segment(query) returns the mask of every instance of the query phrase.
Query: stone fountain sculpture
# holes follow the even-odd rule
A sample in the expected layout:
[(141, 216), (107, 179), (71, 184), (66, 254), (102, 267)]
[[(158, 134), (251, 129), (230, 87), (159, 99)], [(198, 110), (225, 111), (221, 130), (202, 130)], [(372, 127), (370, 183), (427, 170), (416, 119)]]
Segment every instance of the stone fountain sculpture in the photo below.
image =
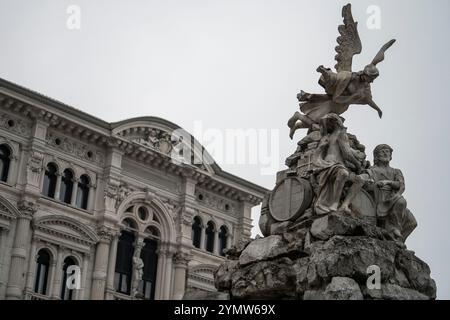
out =
[(263, 200), (259, 226), (264, 237), (242, 242), (226, 251), (227, 260), (219, 267), (215, 275), (216, 288), (234, 299), (436, 299), (436, 286), (427, 264), (406, 248), (405, 241), (417, 225), (416, 221), (402, 195), (405, 189), (405, 182), (401, 170), (389, 167), (394, 149), (383, 143), (375, 148), (373, 167), (366, 159), (365, 146), (343, 126), (345, 119), (341, 116), (351, 104), (367, 104), (376, 110), (381, 118), (382, 112), (373, 100), (370, 85), (379, 73), (376, 65), (384, 59), (385, 52), (396, 40), (391, 40), (384, 45), (369, 65), (359, 72), (351, 72), (352, 57), (363, 49), (349, 3), (342, 10), (344, 24), (338, 27), (340, 35), (337, 39), (336, 73), (321, 66), (317, 70), (322, 74), (319, 81), (325, 90), (325, 94), (310, 94), (302, 91), (298, 96), (302, 113), (296, 112), (288, 121), (291, 139), (298, 128), (307, 128), (306, 136), (299, 141), (297, 151), (286, 159), (287, 169), (277, 173), (276, 186)]

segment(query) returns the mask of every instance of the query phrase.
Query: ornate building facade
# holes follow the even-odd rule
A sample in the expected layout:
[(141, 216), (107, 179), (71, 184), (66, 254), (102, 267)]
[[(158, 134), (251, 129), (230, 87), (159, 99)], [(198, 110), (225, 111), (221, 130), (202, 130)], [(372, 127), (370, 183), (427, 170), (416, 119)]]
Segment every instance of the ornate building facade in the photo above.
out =
[[(196, 140), (171, 122), (156, 117), (142, 117), (114, 123), (108, 123), (49, 98), (4, 80), (0, 79), (0, 299), (181, 299), (186, 289), (214, 290), (213, 272), (223, 259), (223, 250), (242, 239), (249, 238), (251, 233), (251, 208), (260, 203), (267, 190), (221, 170)], [(135, 259), (139, 259), (143, 264), (137, 277)], [(68, 276), (75, 287), (68, 286)], [(133, 285), (135, 278), (143, 279)]]

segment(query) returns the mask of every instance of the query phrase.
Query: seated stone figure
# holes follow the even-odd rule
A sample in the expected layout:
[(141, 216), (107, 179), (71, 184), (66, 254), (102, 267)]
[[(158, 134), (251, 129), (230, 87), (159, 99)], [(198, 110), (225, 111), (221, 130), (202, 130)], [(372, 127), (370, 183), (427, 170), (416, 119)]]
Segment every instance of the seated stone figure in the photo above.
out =
[[(319, 144), (316, 150), (311, 164), (312, 168), (311, 183), (316, 194), (316, 200), (314, 204), (314, 212), (319, 215), (337, 211), (351, 213), (349, 206), (352, 200), (362, 187), (364, 183), (364, 179), (357, 173), (361, 172), (361, 160), (356, 155), (350, 144), (346, 129), (343, 125), (342, 118), (335, 114), (329, 114), (322, 118), (320, 123), (321, 137)], [(343, 196), (344, 186), (350, 181), (352, 185), (340, 205)]]
[(405, 189), (405, 184), (402, 172), (398, 169), (390, 167), (389, 164), (392, 158), (392, 149), (389, 145), (381, 144), (376, 147), (373, 152), (374, 158), (374, 165), (367, 170), (369, 177), (374, 180), (375, 184), (371, 187), (377, 206), (377, 217), (383, 226), (385, 228), (392, 233), (395, 238), (403, 242), (417, 226), (417, 222), (412, 214), (407, 208), (407, 203), (402, 194)]

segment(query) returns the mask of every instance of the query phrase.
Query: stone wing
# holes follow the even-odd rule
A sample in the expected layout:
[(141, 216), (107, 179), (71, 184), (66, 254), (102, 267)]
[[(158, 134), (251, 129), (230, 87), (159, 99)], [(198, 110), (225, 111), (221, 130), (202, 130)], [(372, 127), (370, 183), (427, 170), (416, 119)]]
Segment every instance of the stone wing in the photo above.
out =
[(357, 22), (355, 22), (352, 16), (351, 10), (351, 6), (352, 5), (348, 4), (343, 7), (342, 11), (342, 15), (344, 24), (339, 26), (338, 29), (340, 35), (337, 39), (338, 46), (335, 47), (336, 54), (335, 59), (337, 63), (335, 66), (336, 72), (343, 71), (352, 71), (352, 59), (355, 54), (359, 54), (362, 50), (362, 46), (360, 38), (358, 33), (357, 26)]

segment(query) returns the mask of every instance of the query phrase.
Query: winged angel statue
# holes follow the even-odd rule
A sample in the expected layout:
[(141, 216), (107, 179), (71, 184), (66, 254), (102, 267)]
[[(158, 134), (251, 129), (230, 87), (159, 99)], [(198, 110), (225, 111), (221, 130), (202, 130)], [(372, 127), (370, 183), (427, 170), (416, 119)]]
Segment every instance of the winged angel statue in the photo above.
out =
[(370, 64), (367, 65), (362, 71), (356, 72), (352, 72), (352, 60), (354, 55), (361, 53), (362, 47), (361, 41), (357, 29), (357, 22), (354, 21), (351, 11), (351, 5), (348, 4), (343, 7), (342, 14), (344, 24), (337, 27), (340, 35), (337, 39), (338, 46), (335, 49), (337, 53), (334, 58), (338, 62), (335, 66), (337, 73), (333, 72), (331, 69), (320, 66), (315, 70), (323, 75), (319, 78), (319, 83), (325, 90), (326, 94), (313, 94), (307, 93), (302, 90), (297, 97), (300, 103), (300, 110), (303, 114), (297, 111), (289, 120), (290, 134), (291, 139), (298, 128), (310, 128), (315, 124), (319, 123), (320, 119), (327, 114), (332, 113), (339, 115), (345, 112), (351, 104), (368, 105), (377, 111), (380, 118), (382, 117), (382, 111), (372, 99), (371, 88), (370, 84), (378, 77), (379, 72), (376, 66), (378, 63), (384, 60), (384, 53), (395, 42), (395, 38), (383, 45)]

